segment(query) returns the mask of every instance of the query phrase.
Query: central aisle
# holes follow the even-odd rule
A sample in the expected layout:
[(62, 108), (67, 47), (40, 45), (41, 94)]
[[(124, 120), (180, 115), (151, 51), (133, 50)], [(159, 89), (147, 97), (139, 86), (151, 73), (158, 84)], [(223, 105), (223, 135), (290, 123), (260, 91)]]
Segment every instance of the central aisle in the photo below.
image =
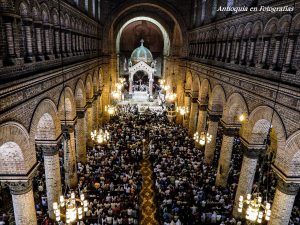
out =
[(143, 225), (154, 225), (159, 224), (157, 220), (156, 219), (156, 208), (154, 200), (154, 192), (153, 175), (151, 163), (149, 159), (149, 152), (148, 143), (144, 143), (144, 157), (140, 164), (141, 167), (140, 170), (143, 180), (143, 184), (140, 193), (141, 215), (141, 219), (140, 224)]

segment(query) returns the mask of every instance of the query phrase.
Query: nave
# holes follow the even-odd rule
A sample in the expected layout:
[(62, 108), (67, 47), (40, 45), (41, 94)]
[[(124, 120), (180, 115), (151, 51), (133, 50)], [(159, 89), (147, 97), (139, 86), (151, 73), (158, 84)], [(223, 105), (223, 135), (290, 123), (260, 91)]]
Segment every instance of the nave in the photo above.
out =
[[(88, 201), (88, 209), (82, 221), (76, 224), (105, 225), (131, 224), (152, 225), (158, 224), (169, 225), (182, 225), (213, 224), (217, 225), (248, 224), (243, 220), (233, 219), (232, 213), (242, 160), (242, 151), (239, 137), (234, 138), (233, 152), (228, 182), (225, 187), (216, 186), (216, 178), (223, 131), (221, 127), (218, 128), (215, 156), (212, 164), (208, 165), (204, 160), (204, 151), (200, 146), (195, 146), (193, 138), (188, 136), (188, 130), (179, 125), (170, 123), (166, 115), (152, 113), (147, 115), (139, 114), (136, 107), (120, 107), (117, 114), (111, 117), (109, 122), (103, 128), (111, 133), (109, 141), (103, 145), (96, 145), (87, 149), (87, 164), (77, 163), (78, 184), (74, 193), (83, 193)], [(48, 218), (45, 179), (43, 163), (43, 157), (39, 156), (41, 164), (37, 175), (33, 181), (33, 187), (35, 195), (35, 205), (39, 224), (57, 224)], [(255, 177), (254, 188), (259, 188), (261, 192), (268, 195), (269, 199), (274, 199), (276, 181), (274, 173), (267, 168), (267, 164), (260, 162)], [(298, 196), (294, 207), (290, 224), (299, 224)], [(3, 213), (7, 216), (2, 216), (1, 224), (8, 224), (8, 213)], [(59, 153), (61, 169), (63, 171), (63, 153), (62, 148)], [(64, 193), (69, 192), (69, 187), (63, 186)], [(271, 160), (268, 154), (265, 158), (259, 160)], [(258, 182), (261, 177), (263, 181), (259, 187)], [(265, 191), (269, 185), (269, 192)], [(6, 207), (1, 207), (2, 211)]]

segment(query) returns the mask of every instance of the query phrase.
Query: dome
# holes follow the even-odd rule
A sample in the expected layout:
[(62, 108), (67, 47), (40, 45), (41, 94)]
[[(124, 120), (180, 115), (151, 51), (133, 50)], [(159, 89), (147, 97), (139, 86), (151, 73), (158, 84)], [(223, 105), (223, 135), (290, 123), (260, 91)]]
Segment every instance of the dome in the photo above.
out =
[(141, 41), (141, 46), (137, 48), (132, 52), (131, 56), (131, 60), (133, 64), (135, 64), (141, 61), (143, 61), (149, 64), (153, 61), (153, 59), (152, 54), (148, 48), (144, 47), (143, 43), (145, 42), (142, 39)]

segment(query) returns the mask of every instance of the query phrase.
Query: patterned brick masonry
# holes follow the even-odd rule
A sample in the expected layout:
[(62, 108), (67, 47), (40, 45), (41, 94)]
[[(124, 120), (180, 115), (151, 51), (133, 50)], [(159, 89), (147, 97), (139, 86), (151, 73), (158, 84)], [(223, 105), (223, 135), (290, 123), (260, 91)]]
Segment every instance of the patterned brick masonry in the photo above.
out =
[(11, 192), (14, 210), (15, 221), (16, 225), (23, 225), (28, 224), (33, 225), (37, 225), (37, 221), (35, 207), (33, 193), (32, 186), (32, 182), (33, 181), (29, 180), (24, 182), (17, 181), (19, 182), (12, 182), (8, 184)]
[(210, 134), (208, 135), (212, 135), (212, 137), (211, 141), (206, 143), (205, 148), (204, 160), (206, 164), (211, 164), (214, 158), (214, 154), (216, 145), (216, 140), (218, 128), (218, 119), (216, 118), (210, 118), (210, 120), (208, 126), (208, 131), (206, 131)]
[(259, 149), (247, 149), (247, 147), (245, 147), (245, 151), (244, 153), (241, 171), (237, 190), (235, 198), (235, 203), (233, 211), (233, 216), (237, 218), (238, 218), (242, 215), (237, 211), (238, 207), (239, 198), (242, 194), (242, 196), (246, 197), (246, 195), (252, 193), (252, 189), (257, 165), (259, 156), (263, 150), (265, 148)]
[(279, 179), (275, 194), (274, 200), (273, 201), (271, 218), (269, 223), (267, 224), (272, 225), (288, 225), (289, 223), (290, 218), (295, 199), (296, 196), (298, 192), (300, 184), (291, 183), (287, 183), (283, 180)]

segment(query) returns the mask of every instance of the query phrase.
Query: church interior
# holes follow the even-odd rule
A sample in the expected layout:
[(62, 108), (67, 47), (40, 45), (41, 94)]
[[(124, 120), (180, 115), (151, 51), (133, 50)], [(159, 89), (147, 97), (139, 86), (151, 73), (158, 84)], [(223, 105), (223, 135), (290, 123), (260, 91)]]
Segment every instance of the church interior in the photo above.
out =
[(300, 225), (300, 0), (8, 0), (0, 0), (0, 225), (219, 225)]

